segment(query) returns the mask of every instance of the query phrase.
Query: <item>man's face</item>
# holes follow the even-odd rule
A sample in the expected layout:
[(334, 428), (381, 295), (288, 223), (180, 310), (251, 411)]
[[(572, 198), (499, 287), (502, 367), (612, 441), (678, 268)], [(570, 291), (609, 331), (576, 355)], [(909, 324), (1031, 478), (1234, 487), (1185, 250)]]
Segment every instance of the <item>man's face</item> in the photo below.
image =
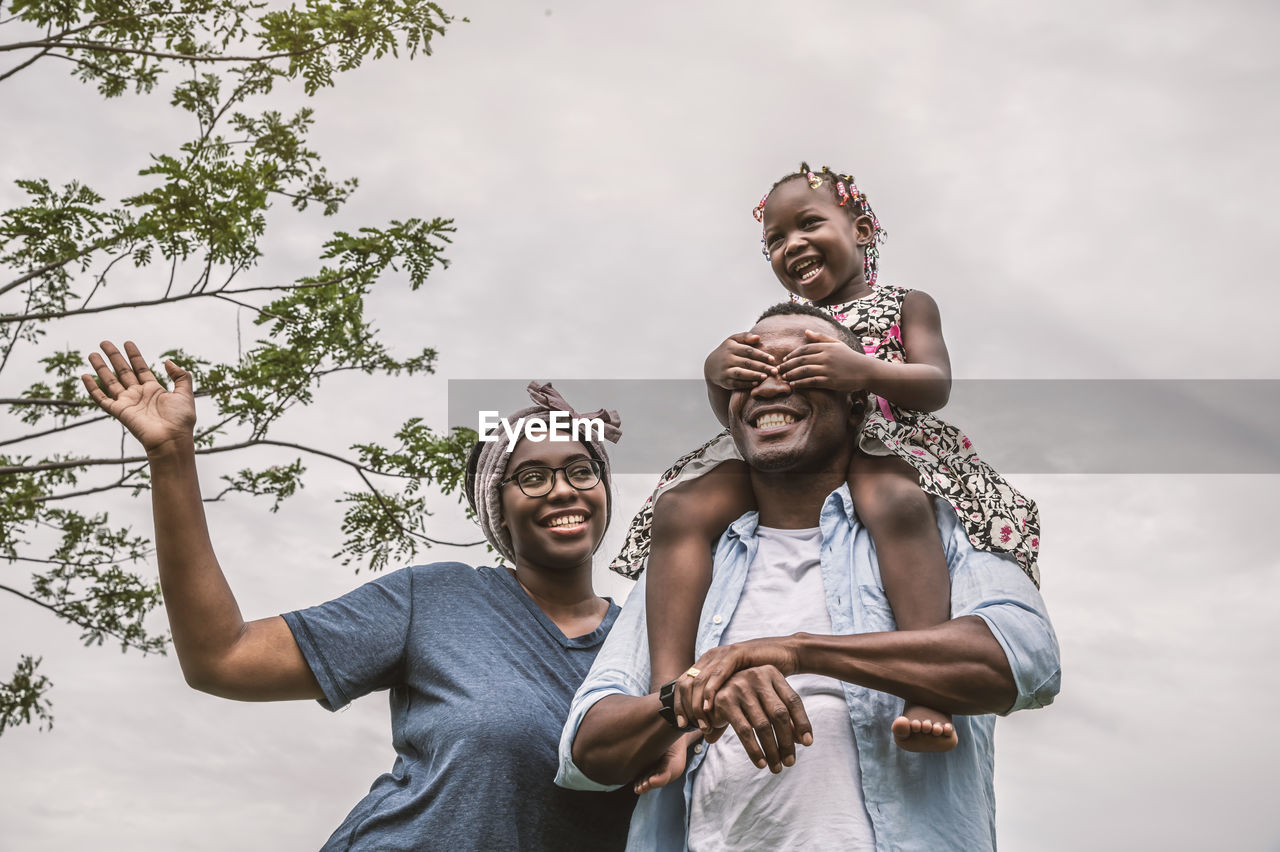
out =
[[(809, 388), (794, 389), (785, 381), (771, 376), (751, 389), (734, 391), (729, 403), (730, 431), (742, 457), (754, 469), (764, 472), (817, 472), (841, 463), (842, 451), (852, 445), (853, 431), (859, 418), (852, 413), (849, 393)], [(751, 330), (761, 338), (759, 348), (781, 361), (794, 349), (806, 343), (804, 333), (806, 329), (830, 334), (827, 323), (815, 317), (784, 315), (764, 319)]]

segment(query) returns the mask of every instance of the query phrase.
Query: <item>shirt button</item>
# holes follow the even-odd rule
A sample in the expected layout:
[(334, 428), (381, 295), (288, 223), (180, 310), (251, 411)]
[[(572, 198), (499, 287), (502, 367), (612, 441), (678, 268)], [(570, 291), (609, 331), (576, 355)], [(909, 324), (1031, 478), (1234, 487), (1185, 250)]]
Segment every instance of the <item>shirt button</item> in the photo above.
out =
[(695, 744), (693, 748), (694, 752), (700, 754), (704, 749), (704, 743), (700, 742)]
[(721, 615), (717, 614), (712, 619), (713, 623), (718, 625), (722, 623), (723, 620)]

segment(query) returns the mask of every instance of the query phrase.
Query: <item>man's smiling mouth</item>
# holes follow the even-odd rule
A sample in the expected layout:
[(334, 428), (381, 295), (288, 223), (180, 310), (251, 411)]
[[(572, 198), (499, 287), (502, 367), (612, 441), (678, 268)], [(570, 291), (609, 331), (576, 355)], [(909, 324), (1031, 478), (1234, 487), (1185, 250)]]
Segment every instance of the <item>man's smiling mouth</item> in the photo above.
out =
[(779, 412), (768, 412), (757, 417), (753, 425), (758, 429), (769, 429), (780, 428), (794, 423), (796, 420), (795, 416), (787, 413)]

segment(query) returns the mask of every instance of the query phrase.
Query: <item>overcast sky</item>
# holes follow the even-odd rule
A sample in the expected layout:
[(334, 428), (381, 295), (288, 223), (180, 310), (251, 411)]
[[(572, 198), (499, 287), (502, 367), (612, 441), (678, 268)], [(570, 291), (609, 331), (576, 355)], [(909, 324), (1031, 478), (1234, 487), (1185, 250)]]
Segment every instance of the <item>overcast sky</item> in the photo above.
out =
[[(328, 231), (412, 216), (455, 218), (451, 263), (416, 294), (390, 275), (371, 304), (387, 343), (406, 355), (427, 344), (440, 349), (439, 372), (427, 380), (326, 382), (314, 406), (283, 424), (282, 433), (337, 448), (383, 435), (411, 415), (444, 427), (450, 379), (697, 379), (705, 352), (782, 294), (761, 256), (751, 209), (773, 180), (805, 159), (855, 173), (888, 230), (881, 279), (927, 290), (938, 302), (958, 379), (1280, 379), (1275, 333), (1280, 130), (1277, 6), (1264, 2), (889, 3), (678, 3), (573, 3), (447, 5), (471, 22), (454, 26), (428, 59), (377, 63), (317, 97), (314, 142), (334, 176), (358, 175), (361, 189), (337, 220), (280, 213), (255, 281), (292, 279), (309, 271)], [(1280, 820), (1271, 795), (1280, 748), (1270, 717), (1280, 700), (1280, 559), (1272, 542), (1277, 476), (1013, 472), (1010, 477), (1042, 506), (1042, 586), (1063, 646), (1063, 692), (1053, 707), (1000, 721), (996, 779), (1002, 849), (1280, 849)], [(0, 850), (316, 849), (393, 758), (385, 696), (373, 695), (334, 715), (309, 702), (250, 706), (189, 691), (172, 660), (80, 647), (75, 630), (15, 598), (0, 601), (0, 668), (31, 652), (55, 684), (55, 730), (16, 729), (0, 738)], [(0, 85), (0, 203), (13, 204), (16, 177), (81, 178), (111, 198), (137, 190), (145, 153), (177, 145), (191, 130), (161, 95), (102, 103), (57, 66), (37, 67)], [(210, 508), (215, 545), (246, 617), (260, 617), (326, 600), (365, 580), (332, 558), (346, 472), (311, 463), (315, 478), (275, 516), (250, 500)], [(117, 313), (52, 328), (46, 345), (88, 349), (101, 338), (136, 340), (149, 355), (180, 345), (214, 359), (234, 357), (237, 315), (233, 307)], [(601, 554), (615, 552), (623, 524), (651, 487), (656, 471), (619, 477), (614, 529)], [(445, 539), (474, 536), (456, 503), (437, 501), (433, 530)], [(115, 494), (88, 505), (149, 529), (146, 503)], [(1137, 414), (1129, 431), (1135, 448), (1162, 434), (1166, 424)], [(436, 549), (417, 558), (485, 561), (484, 552)], [(630, 585), (602, 570), (597, 588), (621, 600)], [(107, 452), (119, 446), (119, 430), (106, 424), (90, 440)], [(18, 376), (6, 373), (0, 396), (15, 396)], [(1017, 410), (989, 438), (1016, 431)], [(201, 467), (208, 484), (225, 468)]]

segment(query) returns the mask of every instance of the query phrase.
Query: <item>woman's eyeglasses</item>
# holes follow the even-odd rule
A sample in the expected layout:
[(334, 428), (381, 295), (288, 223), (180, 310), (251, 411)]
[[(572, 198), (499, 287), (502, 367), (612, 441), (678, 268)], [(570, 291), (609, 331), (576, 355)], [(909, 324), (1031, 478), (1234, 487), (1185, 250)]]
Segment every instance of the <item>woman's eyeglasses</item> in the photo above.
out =
[(559, 467), (540, 466), (530, 466), (522, 468), (513, 475), (501, 481), (500, 486), (515, 482), (521, 491), (528, 497), (540, 497), (550, 493), (554, 488), (556, 472), (563, 472), (565, 480), (576, 490), (588, 490), (600, 482), (603, 467), (600, 461), (592, 458), (575, 460)]

